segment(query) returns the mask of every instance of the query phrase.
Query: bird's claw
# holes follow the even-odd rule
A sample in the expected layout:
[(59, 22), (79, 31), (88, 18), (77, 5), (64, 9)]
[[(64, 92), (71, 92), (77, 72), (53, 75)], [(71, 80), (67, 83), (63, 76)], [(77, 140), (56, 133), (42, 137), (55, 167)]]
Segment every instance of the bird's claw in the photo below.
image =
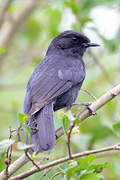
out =
[(89, 104), (88, 106), (86, 106), (88, 110), (90, 115), (96, 115), (97, 113), (97, 112), (93, 110), (90, 106)]

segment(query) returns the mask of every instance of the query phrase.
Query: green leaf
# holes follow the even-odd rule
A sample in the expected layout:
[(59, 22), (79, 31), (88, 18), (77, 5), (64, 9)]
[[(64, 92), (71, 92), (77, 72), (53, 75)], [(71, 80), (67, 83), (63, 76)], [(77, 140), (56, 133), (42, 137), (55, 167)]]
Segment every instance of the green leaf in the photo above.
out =
[(69, 129), (69, 119), (67, 115), (63, 113), (60, 114), (60, 118), (63, 122), (63, 125), (65, 133), (67, 134), (67, 133)]
[(109, 168), (110, 167), (110, 163), (108, 162), (106, 162), (102, 164), (93, 164), (87, 169), (90, 170), (96, 170), (94, 171), (98, 173), (102, 172), (103, 168)]
[(95, 159), (95, 155), (89, 155), (89, 156), (82, 158), (76, 161), (73, 161), (73, 165), (68, 167), (68, 168), (65, 169), (65, 175), (67, 175), (67, 178), (70, 179), (72, 177), (76, 177), (81, 176), (87, 173), (87, 170), (89, 166)]
[(79, 158), (81, 159), (75, 161), (73, 160), (68, 161), (68, 163), (63, 163), (65, 164), (61, 165), (60, 171), (62, 175), (67, 177), (68, 180), (72, 177), (76, 179), (85, 180), (99, 180), (103, 179), (103, 176), (99, 174), (101, 173), (99, 172), (102, 172), (103, 168), (107, 168), (111, 166), (110, 165), (108, 162), (106, 162), (102, 164), (92, 164), (95, 159), (95, 155), (90, 155), (88, 156), (83, 158)]
[(19, 113), (18, 116), (19, 122), (23, 124), (24, 123), (28, 120), (29, 117), (27, 117), (29, 116), (23, 113)]
[(8, 51), (4, 48), (0, 47), (0, 54), (3, 54), (7, 52)]
[(6, 151), (15, 141), (11, 139), (8, 139), (0, 141), (0, 154)]
[(95, 155), (91, 154), (93, 155), (90, 155), (86, 157), (82, 158), (78, 160), (78, 164), (80, 165), (80, 169), (84, 169), (88, 168), (91, 163), (95, 160)]
[(120, 136), (120, 121), (115, 122), (112, 126), (113, 127), (113, 131), (119, 138)]
[(76, 173), (78, 177), (80, 173), (81, 174), (82, 172), (82, 174), (86, 173), (86, 169), (82, 170), (81, 171), (80, 167), (78, 163), (74, 161), (72, 166), (69, 166), (69, 167), (65, 169), (65, 173), (64, 173), (67, 177), (67, 179), (70, 179), (72, 177), (76, 177)]
[(4, 168), (5, 170), (5, 162), (4, 164), (5, 158), (6, 158), (5, 153), (1, 153), (0, 156), (0, 173)]
[(31, 144), (28, 145), (22, 142), (18, 142), (17, 147), (19, 150), (23, 150), (28, 149), (34, 147), (34, 146), (35, 145)]
[(80, 176), (80, 180), (102, 180), (103, 178), (104, 177), (100, 174), (96, 173), (86, 173), (88, 174), (84, 174), (81, 178)]

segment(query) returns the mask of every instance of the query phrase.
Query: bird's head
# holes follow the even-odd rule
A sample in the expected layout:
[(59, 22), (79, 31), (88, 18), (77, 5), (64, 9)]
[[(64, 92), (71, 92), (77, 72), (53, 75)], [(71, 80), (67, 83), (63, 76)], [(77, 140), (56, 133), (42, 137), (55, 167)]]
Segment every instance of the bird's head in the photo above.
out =
[(91, 43), (89, 39), (90, 38), (88, 38), (83, 34), (79, 32), (70, 30), (69, 31), (65, 31), (61, 33), (56, 37), (53, 39), (48, 49), (47, 53), (51, 51), (57, 50), (58, 52), (65, 53), (67, 55), (79, 56), (83, 56), (83, 55), (85, 51), (88, 47), (92, 47), (99, 46), (99, 45), (95, 43)]

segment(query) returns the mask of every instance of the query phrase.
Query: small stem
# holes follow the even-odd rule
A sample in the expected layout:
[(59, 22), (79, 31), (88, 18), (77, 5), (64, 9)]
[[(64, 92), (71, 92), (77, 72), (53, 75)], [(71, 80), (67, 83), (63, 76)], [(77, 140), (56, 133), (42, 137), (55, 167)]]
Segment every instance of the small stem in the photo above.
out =
[(40, 180), (41, 180), (53, 169), (51, 168), (47, 170), (45, 170), (45, 171), (41, 177)]
[(70, 143), (71, 135), (73, 129), (75, 125), (72, 121), (72, 125), (71, 125), (67, 135), (67, 139), (68, 151), (69, 157), (71, 160), (72, 156)]
[[(120, 84), (118, 84), (118, 85), (106, 92), (104, 95), (99, 98), (94, 102), (89, 107), (95, 112), (103, 106), (108, 102), (113, 99), (120, 94)], [(77, 114), (77, 118), (81, 119), (79, 120), (82, 121), (84, 120), (91, 115), (93, 114), (90, 114), (88, 109), (84, 109), (83, 111)]]
[(91, 93), (91, 92), (86, 89), (82, 87), (81, 86), (81, 90), (85, 92), (90, 96), (96, 101), (97, 100), (96, 96)]
[(52, 176), (49, 180), (53, 180), (56, 176), (60, 175), (60, 172), (58, 172)]
[[(91, 103), (93, 104), (89, 107), (95, 111), (99, 109), (103, 106), (108, 102), (120, 94), (120, 83), (113, 88), (108, 91), (102, 96), (93, 103)], [(89, 154), (93, 154), (107, 151), (120, 150), (120, 144), (116, 145), (99, 149), (98, 150), (86, 151), (85, 152), (72, 155), (72, 159), (77, 158), (78, 158), (89, 155)], [(9, 171), (9, 176), (10, 176), (24, 165), (28, 160), (28, 157), (26, 161), (26, 158), (25, 154), (18, 159), (12, 164), (10, 165), (8, 169)], [(60, 159), (59, 159), (48, 163), (42, 166), (40, 166), (40, 171), (41, 171), (47, 168), (52, 167), (64, 162), (68, 161), (71, 158), (67, 157), (65, 157)], [(11, 180), (16, 180), (21, 178), (25, 178), (39, 171), (38, 170), (36, 167), (34, 167), (29, 170), (16, 176), (11, 178)], [(78, 114), (77, 116), (80, 120), (81, 121), (85, 120), (86, 118), (90, 116), (88, 108), (87, 110), (86, 108), (83, 112)], [(7, 177), (4, 170), (0, 174), (0, 180), (6, 180), (7, 178)]]
[[(67, 157), (61, 158), (57, 160), (50, 162), (44, 165), (40, 166), (40, 170), (37, 169), (39, 168), (34, 167), (27, 171), (11, 178), (9, 179), (12, 180), (16, 180), (23, 179), (35, 173), (51, 167), (53, 167), (57, 165), (65, 162), (71, 159), (70, 158), (69, 156)], [(72, 155), (72, 159), (74, 159), (86, 156), (91, 154), (95, 154), (104, 152), (108, 151), (107, 152), (109, 151), (120, 150), (120, 144), (116, 144), (116, 145), (111, 146), (98, 149), (89, 151), (85, 151), (80, 153), (77, 153)]]
[(39, 171), (41, 169), (39, 167), (30, 156), (28, 153), (28, 148), (26, 151), (25, 149), (25, 154), (27, 157), (32, 163), (32, 164), (38, 168)]

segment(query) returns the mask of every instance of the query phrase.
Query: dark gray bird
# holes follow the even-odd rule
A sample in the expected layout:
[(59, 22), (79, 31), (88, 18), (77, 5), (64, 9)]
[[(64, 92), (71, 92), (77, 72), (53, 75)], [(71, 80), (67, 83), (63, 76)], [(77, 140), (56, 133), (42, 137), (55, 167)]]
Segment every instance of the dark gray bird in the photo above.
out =
[(85, 66), (82, 58), (84, 53), (88, 47), (95, 46), (99, 46), (96, 44), (91, 42), (86, 36), (79, 32), (70, 30), (71, 31), (66, 31), (61, 33), (56, 37), (51, 42), (44, 59), (40, 63), (36, 68), (33, 73), (28, 83), (26, 95), (24, 103), (24, 113), (30, 116), (28, 123), (31, 128), (31, 136), (32, 140), (31, 142), (34, 146), (33, 151), (47, 151), (51, 149), (55, 146), (56, 140), (55, 135), (53, 115), (53, 112), (59, 109), (72, 106), (76, 99), (85, 77)]

